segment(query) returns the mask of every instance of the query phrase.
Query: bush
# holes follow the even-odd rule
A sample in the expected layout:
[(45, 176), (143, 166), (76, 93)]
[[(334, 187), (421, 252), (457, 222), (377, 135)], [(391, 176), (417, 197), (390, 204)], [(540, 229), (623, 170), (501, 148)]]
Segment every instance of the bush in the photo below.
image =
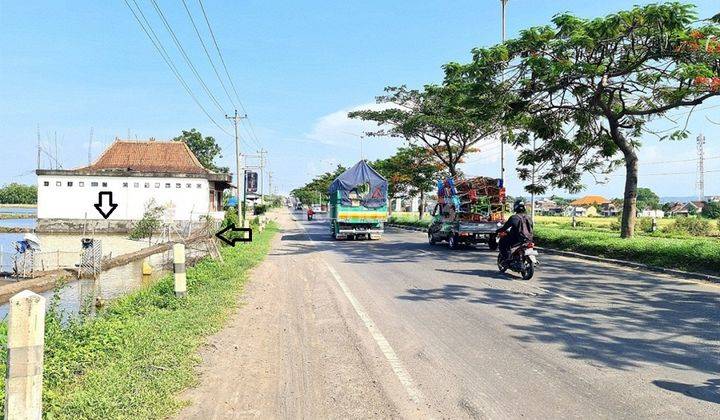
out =
[(12, 183), (4, 187), (0, 188), (0, 204), (37, 204), (37, 186), (24, 185), (16, 183)]
[(254, 206), (253, 213), (255, 215), (261, 215), (265, 213), (268, 209), (268, 205), (264, 204), (258, 204)]
[(142, 218), (134, 227), (130, 235), (130, 239), (137, 239), (146, 238), (150, 241), (152, 240), (152, 236), (159, 230), (162, 224), (161, 220), (160, 220), (164, 212), (164, 207), (156, 205), (155, 199), (150, 199), (146, 204), (146, 208)]
[(662, 229), (663, 233), (682, 235), (699, 236), (707, 236), (711, 230), (710, 224), (708, 220), (691, 217), (683, 217), (675, 219), (672, 224), (667, 226)]
[(705, 217), (713, 219), (720, 219), (720, 202), (709, 202), (704, 207), (701, 214)]

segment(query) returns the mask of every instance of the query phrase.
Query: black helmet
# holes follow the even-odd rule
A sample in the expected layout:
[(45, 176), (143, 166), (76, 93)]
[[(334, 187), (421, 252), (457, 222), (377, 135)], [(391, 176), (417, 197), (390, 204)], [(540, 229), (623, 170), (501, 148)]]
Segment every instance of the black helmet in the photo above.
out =
[(513, 206), (513, 211), (516, 213), (522, 213), (526, 211), (524, 199), (516, 199)]

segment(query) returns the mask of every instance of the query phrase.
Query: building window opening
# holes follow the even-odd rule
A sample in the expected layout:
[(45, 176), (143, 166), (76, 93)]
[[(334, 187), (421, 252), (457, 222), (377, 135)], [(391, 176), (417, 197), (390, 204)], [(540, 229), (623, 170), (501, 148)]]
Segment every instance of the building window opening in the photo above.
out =
[(84, 187), (84, 181), (81, 181), (78, 183), (79, 187)]
[(98, 182), (91, 182), (91, 187), (98, 187)]
[(61, 181), (56, 181), (56, 186), (59, 186), (57, 187), (61, 186)]
[(186, 188), (191, 188), (191, 184), (189, 183), (187, 183), (186, 186)]
[(129, 184), (127, 182), (123, 182), (123, 186), (124, 188), (128, 188)]
[(74, 186), (73, 185), (73, 183), (74, 182), (71, 181), (67, 182), (67, 186), (70, 187)]
[(44, 181), (43, 185), (45, 186), (49, 186), (49, 181)]
[(181, 188), (181, 183), (176, 183), (176, 188)]
[(165, 186), (165, 188), (170, 188), (171, 186), (171, 184), (170, 183), (166, 183)]
[(107, 182), (102, 182), (102, 187), (107, 187), (108, 183), (107, 185)]
[(144, 186), (144, 188), (150, 188), (150, 183), (145, 183)]
[(137, 182), (136, 182), (133, 184), (134, 188), (139, 188), (140, 186), (141, 185)]
[(155, 183), (155, 187), (154, 185), (155, 188), (160, 188), (161, 184), (159, 183)]

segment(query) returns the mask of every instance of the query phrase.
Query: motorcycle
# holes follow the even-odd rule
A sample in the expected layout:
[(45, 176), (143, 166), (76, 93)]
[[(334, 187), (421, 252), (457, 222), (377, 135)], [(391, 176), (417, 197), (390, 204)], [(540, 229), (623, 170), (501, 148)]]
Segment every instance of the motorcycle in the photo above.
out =
[(509, 269), (516, 272), (520, 273), (523, 280), (528, 280), (533, 277), (535, 268), (539, 263), (537, 257), (539, 254), (534, 248), (534, 242), (527, 242), (512, 248), (509, 260), (503, 262), (501, 255), (498, 254), (497, 264), (500, 272), (503, 273)]

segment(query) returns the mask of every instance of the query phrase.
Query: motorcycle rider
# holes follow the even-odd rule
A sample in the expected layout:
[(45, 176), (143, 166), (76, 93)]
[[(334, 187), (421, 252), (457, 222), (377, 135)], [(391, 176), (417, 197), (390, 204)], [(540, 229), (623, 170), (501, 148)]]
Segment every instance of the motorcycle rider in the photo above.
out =
[(514, 247), (533, 240), (533, 226), (532, 222), (526, 213), (525, 202), (521, 199), (517, 199), (514, 203), (513, 208), (514, 214), (507, 220), (505, 224), (495, 232), (499, 234), (504, 232), (508, 234), (500, 238), (499, 243), (499, 248), (502, 259), (505, 263), (510, 257), (510, 250)]

